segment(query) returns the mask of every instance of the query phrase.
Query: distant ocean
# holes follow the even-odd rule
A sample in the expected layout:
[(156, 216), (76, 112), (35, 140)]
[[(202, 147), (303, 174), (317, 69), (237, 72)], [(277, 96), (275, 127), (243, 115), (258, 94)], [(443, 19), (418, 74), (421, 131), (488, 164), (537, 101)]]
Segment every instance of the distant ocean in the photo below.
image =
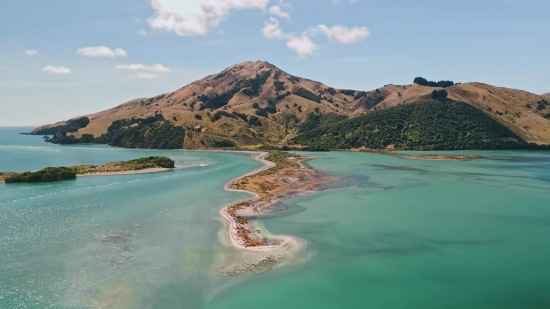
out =
[(289, 210), (260, 219), (260, 224), (273, 234), (297, 236), (308, 243), (301, 263), (254, 276), (220, 277), (213, 270), (222, 257), (234, 250), (221, 244), (219, 236), (224, 226), (217, 212), (225, 205), (249, 198), (248, 194), (223, 191), (224, 183), (261, 166), (249, 154), (182, 151), (133, 150), (94, 145), (61, 146), (44, 143), (40, 137), (17, 134), (31, 128), (0, 128), (0, 171), (36, 170), (44, 167), (103, 163), (156, 155), (170, 156), (183, 169), (162, 173), (92, 177), (57, 183), (0, 185), (0, 308), (141, 308), (240, 308), (424, 308), (550, 308), (550, 152), (476, 151), (459, 153), (484, 156), (483, 160), (460, 162), (410, 160), (365, 153), (309, 153), (316, 158), (307, 164), (328, 174), (342, 176), (340, 180), (323, 186), (321, 192), (284, 201)]

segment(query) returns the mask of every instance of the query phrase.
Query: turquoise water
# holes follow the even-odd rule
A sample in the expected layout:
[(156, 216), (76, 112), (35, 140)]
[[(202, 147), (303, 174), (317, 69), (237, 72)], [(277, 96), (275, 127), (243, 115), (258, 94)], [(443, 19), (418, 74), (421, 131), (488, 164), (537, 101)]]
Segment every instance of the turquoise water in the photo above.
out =
[(15, 135), (21, 130), (1, 129), (0, 134), (0, 170), (24, 170), (52, 166), (124, 160), (152, 154), (167, 155), (186, 168), (167, 173), (83, 178), (56, 184), (0, 185), (0, 308), (99, 308), (98, 301), (116, 308), (536, 308), (550, 308), (550, 154), (542, 152), (466, 152), (485, 156), (484, 160), (465, 162), (422, 161), (360, 153), (314, 153), (315, 159), (307, 162), (314, 168), (343, 178), (325, 186), (322, 192), (285, 201), (289, 211), (260, 220), (261, 224), (273, 234), (293, 235), (308, 241), (303, 263), (252, 276), (237, 278), (220, 278), (212, 270), (221, 256), (231, 250), (220, 244), (219, 233), (223, 226), (216, 212), (225, 204), (246, 198), (245, 194), (222, 191), (226, 182), (259, 166), (245, 154), (131, 150), (92, 146), (63, 147), (45, 144), (35, 137)]

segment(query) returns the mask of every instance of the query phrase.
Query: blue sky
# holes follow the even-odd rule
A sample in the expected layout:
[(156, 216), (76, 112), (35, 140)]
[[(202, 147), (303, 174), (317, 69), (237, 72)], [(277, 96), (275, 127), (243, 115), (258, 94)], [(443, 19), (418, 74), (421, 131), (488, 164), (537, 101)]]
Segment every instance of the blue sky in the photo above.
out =
[(249, 60), (265, 60), (292, 74), (317, 80), (338, 88), (369, 90), (388, 84), (409, 84), (418, 75), (432, 80), (449, 79), (458, 82), (476, 81), (538, 93), (550, 92), (550, 17), (550, 1), (542, 0), (285, 0), (23, 0), (0, 2), (0, 126), (40, 125), (106, 109), (138, 97), (148, 97), (174, 90), (206, 75), (216, 73), (233, 64)]

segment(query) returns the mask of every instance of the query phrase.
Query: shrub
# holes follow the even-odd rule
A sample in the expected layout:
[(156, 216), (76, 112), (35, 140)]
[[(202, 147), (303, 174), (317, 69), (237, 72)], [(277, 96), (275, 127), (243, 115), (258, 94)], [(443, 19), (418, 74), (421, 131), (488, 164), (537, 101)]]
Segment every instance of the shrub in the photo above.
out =
[(321, 102), (321, 97), (306, 89), (301, 87), (299, 87), (293, 91), (293, 95), (294, 94), (312, 101), (319, 103)]
[(544, 99), (537, 102), (537, 107), (536, 109), (540, 111), (544, 110), (549, 103)]
[(366, 96), (367, 94), (367, 93), (363, 91), (361, 92), (360, 92), (356, 95), (354, 96), (354, 100), (356, 100), (361, 99), (361, 98)]
[(447, 91), (443, 89), (439, 90), (434, 90), (431, 95), (432, 99), (439, 100), (446, 99), (448, 95)]
[(424, 86), (433, 87), (439, 87), (444, 88), (449, 87), (455, 85), (455, 83), (451, 81), (438, 81), (440, 82), (429, 81), (424, 78), (420, 77), (418, 77), (414, 79), (414, 83)]
[(219, 148), (235, 148), (236, 146), (236, 145), (233, 141), (227, 140), (223, 139), (225, 140), (217, 140), (213, 142), (214, 147)]
[(274, 84), (277, 92), (278, 91), (284, 91), (285, 89), (285, 87), (284, 82), (277, 81)]
[(256, 115), (267, 118), (268, 116), (268, 114), (275, 114), (277, 111), (276, 106), (274, 101), (270, 100), (268, 100), (268, 103), (266, 108), (258, 108), (257, 112), (256, 110)]
[(244, 114), (236, 112), (232, 112), (232, 114), (246, 122), (248, 121), (248, 116)]
[(201, 115), (199, 114), (195, 114), (195, 116), (194, 116), (197, 120), (201, 120), (202, 122), (203, 119)]
[(335, 95), (336, 94), (336, 90), (333, 88), (331, 87), (329, 88), (325, 91), (332, 95)]
[(8, 176), (5, 180), (6, 183), (14, 183), (27, 182), (31, 183), (36, 182), (50, 182), (74, 179), (76, 178), (76, 170), (71, 168), (65, 167), (49, 167), (36, 172), (30, 172), (18, 173)]
[(340, 93), (345, 95), (347, 96), (351, 96), (355, 95), (355, 90), (349, 90), (343, 89), (345, 90), (340, 90)]
[(251, 115), (248, 121), (248, 122), (250, 126), (254, 126), (261, 127), (262, 125), (262, 124), (259, 118), (255, 116)]
[(143, 169), (155, 167), (168, 168), (175, 168), (175, 161), (167, 157), (161, 156), (150, 156), (148, 157), (144, 157), (137, 159), (123, 162), (133, 166), (136, 169)]

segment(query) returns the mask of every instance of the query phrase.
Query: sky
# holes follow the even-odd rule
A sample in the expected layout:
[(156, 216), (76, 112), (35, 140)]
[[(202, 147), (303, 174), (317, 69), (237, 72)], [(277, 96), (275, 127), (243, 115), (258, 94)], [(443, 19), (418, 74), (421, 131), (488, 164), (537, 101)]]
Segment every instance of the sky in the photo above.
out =
[(539, 94), (550, 91), (550, 0), (235, 0), (7, 0), (0, 3), (0, 126), (37, 126), (107, 109), (135, 98), (150, 97), (175, 90), (207, 75), (217, 73), (234, 64), (246, 61), (267, 61), (294, 75), (319, 81), (336, 88), (371, 90), (389, 84), (410, 84), (415, 77), (421, 76), (431, 80), (452, 80), (456, 82), (482, 82), (498, 86), (520, 89)]

